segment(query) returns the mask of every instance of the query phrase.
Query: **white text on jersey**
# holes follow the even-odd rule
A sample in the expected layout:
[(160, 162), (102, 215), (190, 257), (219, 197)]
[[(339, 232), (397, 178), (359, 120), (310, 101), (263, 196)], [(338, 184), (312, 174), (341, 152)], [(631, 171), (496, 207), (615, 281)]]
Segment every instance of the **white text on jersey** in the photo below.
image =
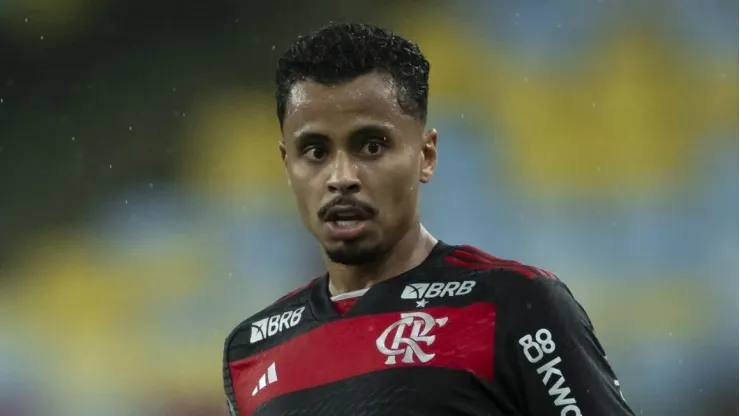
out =
[(470, 280), (461, 282), (457, 281), (426, 283), (417, 283), (406, 285), (401, 295), (401, 299), (412, 299), (416, 300), (423, 299), (431, 299), (465, 295), (470, 293), (477, 283), (474, 281)]
[(297, 325), (301, 320), (305, 307), (301, 307), (291, 311), (287, 311), (281, 314), (272, 316), (252, 323), (250, 339), (250, 343), (255, 343)]
[[(542, 376), (542, 382), (546, 387), (550, 386), (548, 392), (550, 396), (554, 397), (554, 405), (561, 408), (561, 415), (566, 416), (581, 416), (581, 411), (576, 402), (576, 398), (570, 397), (571, 390), (567, 385), (562, 373), (556, 366), (563, 361), (559, 356), (554, 356), (550, 361), (542, 365), (535, 371)], [(535, 364), (539, 363), (546, 356), (551, 357), (555, 353), (556, 345), (549, 330), (542, 328), (537, 331), (534, 336), (527, 334), (519, 339), (523, 354), (530, 363)]]

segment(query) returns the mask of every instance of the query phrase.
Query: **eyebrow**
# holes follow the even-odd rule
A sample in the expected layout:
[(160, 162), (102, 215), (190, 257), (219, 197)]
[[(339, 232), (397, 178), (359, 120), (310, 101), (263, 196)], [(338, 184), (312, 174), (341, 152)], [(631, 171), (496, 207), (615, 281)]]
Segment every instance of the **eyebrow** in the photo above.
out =
[(296, 149), (302, 149), (307, 146), (311, 144), (325, 143), (330, 141), (330, 137), (324, 134), (315, 132), (306, 131), (297, 135), (293, 143)]
[[(389, 136), (391, 131), (394, 127), (394, 125), (390, 123), (380, 122), (372, 122), (374, 123), (362, 125), (350, 132), (349, 137), (354, 138), (366, 136)], [(294, 142), (296, 147), (300, 148), (312, 143), (329, 141), (332, 139), (329, 136), (323, 133), (311, 131), (307, 128), (300, 130), (294, 135), (295, 139)]]

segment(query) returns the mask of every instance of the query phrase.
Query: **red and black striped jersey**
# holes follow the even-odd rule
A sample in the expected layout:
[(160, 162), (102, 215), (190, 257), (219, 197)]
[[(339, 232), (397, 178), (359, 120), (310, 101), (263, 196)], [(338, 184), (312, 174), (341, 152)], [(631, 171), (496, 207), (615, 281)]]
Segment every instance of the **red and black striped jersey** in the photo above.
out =
[(227, 338), (224, 349), (224, 384), (232, 414), (240, 416), (315, 415), (472, 415), (505, 416), (632, 415), (588, 317), (564, 283), (546, 271), (489, 255), (469, 246), (452, 246), (439, 242), (422, 265), (371, 287), (342, 315), (333, 307), (328, 288), (328, 276), (320, 277), (241, 323)]

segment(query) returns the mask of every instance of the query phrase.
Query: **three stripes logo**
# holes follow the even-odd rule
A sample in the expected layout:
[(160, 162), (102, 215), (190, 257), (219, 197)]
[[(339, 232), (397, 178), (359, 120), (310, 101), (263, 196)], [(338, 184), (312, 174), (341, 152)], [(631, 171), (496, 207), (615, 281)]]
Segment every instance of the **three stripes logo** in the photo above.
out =
[(445, 261), (460, 267), (471, 269), (494, 269), (512, 271), (520, 274), (528, 278), (533, 279), (539, 276), (543, 276), (548, 278), (557, 279), (555, 275), (545, 270), (535, 267), (522, 264), (512, 260), (507, 260), (495, 257), (476, 248), (471, 246), (464, 245), (457, 248), (450, 253), (445, 259)]
[(274, 383), (278, 381), (278, 378), (276, 370), (276, 365), (274, 361), (268, 368), (266, 372), (262, 374), (257, 386), (253, 389), (252, 396), (255, 396), (258, 392), (262, 390), (269, 385)]

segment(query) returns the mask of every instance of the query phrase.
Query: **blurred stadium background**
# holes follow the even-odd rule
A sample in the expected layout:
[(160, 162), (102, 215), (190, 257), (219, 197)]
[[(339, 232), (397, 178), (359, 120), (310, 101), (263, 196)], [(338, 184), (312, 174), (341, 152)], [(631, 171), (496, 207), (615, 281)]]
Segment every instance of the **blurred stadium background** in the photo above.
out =
[(155, 415), (200, 416), (226, 414), (221, 383), (222, 340), (238, 321), (322, 271), (318, 250), (299, 222), (281, 170), (276, 144), (279, 135), (272, 98), (272, 69), (278, 54), (297, 36), (330, 20), (356, 19), (383, 24), (419, 42), (432, 64), (430, 124), (440, 131), (441, 162), (437, 176), (423, 191), (423, 219), (431, 231), (450, 243), (472, 243), (495, 254), (548, 268), (565, 280), (590, 313), (634, 411), (641, 415), (738, 415), (738, 49), (736, 0), (452, 1), (290, 1), (0, 0), (0, 416), (70, 415)]

